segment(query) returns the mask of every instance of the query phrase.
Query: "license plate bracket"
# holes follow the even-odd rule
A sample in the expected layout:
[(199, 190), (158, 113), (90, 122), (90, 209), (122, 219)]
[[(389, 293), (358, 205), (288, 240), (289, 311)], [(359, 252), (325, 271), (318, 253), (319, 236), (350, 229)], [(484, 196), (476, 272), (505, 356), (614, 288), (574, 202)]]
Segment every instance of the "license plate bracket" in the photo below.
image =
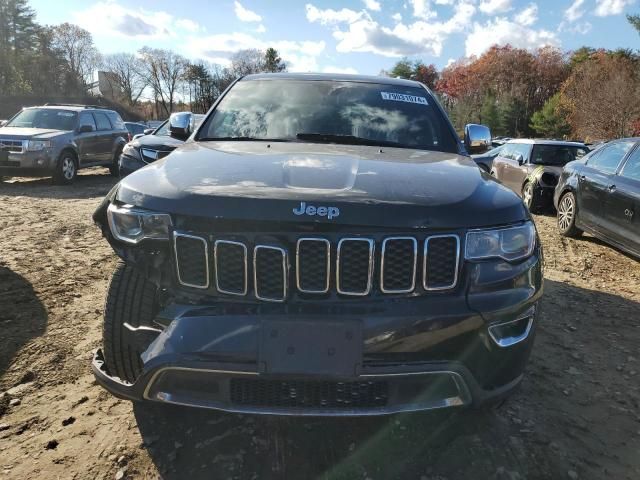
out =
[(359, 374), (362, 362), (362, 329), (360, 321), (342, 321), (338, 322), (311, 320), (264, 320), (262, 324), (259, 352), (260, 369), (262, 373), (273, 374), (325, 375), (351, 377)]

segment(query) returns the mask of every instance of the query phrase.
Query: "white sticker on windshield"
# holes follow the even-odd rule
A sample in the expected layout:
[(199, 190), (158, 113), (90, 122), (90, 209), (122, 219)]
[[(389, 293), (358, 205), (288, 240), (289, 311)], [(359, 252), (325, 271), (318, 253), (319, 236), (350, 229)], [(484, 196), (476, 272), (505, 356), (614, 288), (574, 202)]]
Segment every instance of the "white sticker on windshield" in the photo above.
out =
[(382, 99), (385, 100), (396, 101), (426, 105), (428, 105), (427, 99), (424, 97), (410, 95), (398, 93), (386, 92), (381, 92)]

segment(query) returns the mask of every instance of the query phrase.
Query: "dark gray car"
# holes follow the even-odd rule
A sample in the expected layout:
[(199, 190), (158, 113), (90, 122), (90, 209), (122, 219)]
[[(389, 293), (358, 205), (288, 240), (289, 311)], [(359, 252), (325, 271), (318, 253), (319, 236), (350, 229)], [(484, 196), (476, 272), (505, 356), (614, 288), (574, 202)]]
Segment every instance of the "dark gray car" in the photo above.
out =
[(25, 108), (9, 120), (0, 130), (0, 177), (5, 176), (51, 176), (57, 184), (70, 184), (75, 179), (78, 169), (93, 166), (107, 166), (113, 175), (118, 173), (118, 159), (128, 137), (128, 132), (122, 119), (116, 111), (98, 107), (75, 105), (44, 105), (46, 106)]

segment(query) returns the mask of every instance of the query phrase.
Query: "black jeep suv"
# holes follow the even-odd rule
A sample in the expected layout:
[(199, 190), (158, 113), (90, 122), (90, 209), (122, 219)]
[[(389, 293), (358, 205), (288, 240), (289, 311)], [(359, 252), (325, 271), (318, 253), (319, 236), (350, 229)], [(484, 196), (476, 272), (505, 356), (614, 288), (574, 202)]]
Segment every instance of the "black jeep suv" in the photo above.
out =
[[(127, 176), (107, 196), (93, 216), (122, 261), (114, 273), (105, 307), (103, 348), (93, 359), (96, 380), (117, 396), (232, 411), (294, 415), (369, 415), (478, 404), (503, 397), (518, 385), (532, 347), (542, 289), (542, 254), (533, 221), (519, 197), (476, 167), (432, 93), (418, 82), (386, 78), (339, 75), (263, 74), (241, 78), (219, 99), (190, 139), (165, 158)], [(490, 144), (488, 128), (476, 125), (468, 127), (465, 145)]]
[(7, 122), (0, 130), (0, 176), (52, 176), (55, 182), (61, 184), (69, 184), (75, 179), (78, 169), (93, 166), (107, 166), (115, 176), (118, 172), (118, 159), (128, 137), (128, 132), (122, 119), (117, 112), (97, 106), (77, 105), (48, 104), (44, 106), (24, 108)]

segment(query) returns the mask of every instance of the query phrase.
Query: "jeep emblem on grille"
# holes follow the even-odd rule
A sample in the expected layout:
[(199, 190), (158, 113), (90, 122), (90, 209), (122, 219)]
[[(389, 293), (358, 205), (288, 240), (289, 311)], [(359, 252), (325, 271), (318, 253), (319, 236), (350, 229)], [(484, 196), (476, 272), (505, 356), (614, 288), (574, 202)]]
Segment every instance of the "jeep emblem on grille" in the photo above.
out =
[(295, 215), (303, 215), (327, 217), (330, 220), (339, 216), (340, 212), (339, 208), (330, 206), (319, 206), (307, 205), (306, 202), (301, 202), (299, 207), (292, 210)]

